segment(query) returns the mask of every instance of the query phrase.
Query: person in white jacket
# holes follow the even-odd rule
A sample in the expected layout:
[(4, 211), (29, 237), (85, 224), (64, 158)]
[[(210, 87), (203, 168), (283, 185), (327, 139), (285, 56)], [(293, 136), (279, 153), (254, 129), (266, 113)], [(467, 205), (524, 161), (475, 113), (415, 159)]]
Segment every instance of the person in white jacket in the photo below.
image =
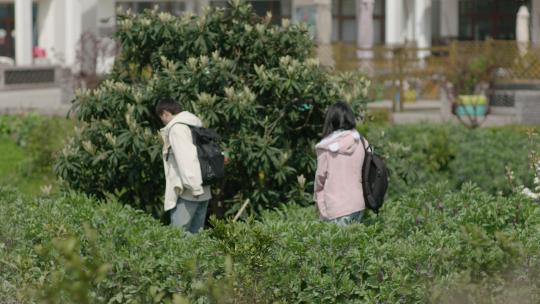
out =
[(159, 102), (156, 108), (156, 113), (165, 126), (160, 131), (163, 141), (163, 159), (166, 184), (165, 189), (164, 210), (170, 212), (171, 225), (180, 226), (190, 233), (197, 233), (203, 228), (207, 211), (208, 203), (211, 198), (211, 191), (210, 186), (203, 186), (200, 165), (197, 154), (196, 147), (193, 143), (191, 131), (188, 125), (199, 127), (203, 126), (201, 120), (193, 114), (187, 111), (181, 111), (180, 105), (172, 99)]

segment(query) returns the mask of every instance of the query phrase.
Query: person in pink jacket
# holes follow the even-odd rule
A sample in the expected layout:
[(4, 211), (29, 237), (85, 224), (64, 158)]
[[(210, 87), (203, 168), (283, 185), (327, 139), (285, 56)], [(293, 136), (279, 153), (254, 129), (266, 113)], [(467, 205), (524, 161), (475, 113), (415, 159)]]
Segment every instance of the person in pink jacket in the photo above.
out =
[(327, 111), (323, 129), (323, 139), (316, 145), (317, 163), (314, 191), (314, 198), (322, 220), (334, 222), (339, 225), (346, 225), (360, 222), (365, 208), (362, 184), (362, 167), (365, 154), (360, 135), (356, 130), (356, 123), (354, 114), (349, 105), (343, 102), (338, 102), (330, 107)]

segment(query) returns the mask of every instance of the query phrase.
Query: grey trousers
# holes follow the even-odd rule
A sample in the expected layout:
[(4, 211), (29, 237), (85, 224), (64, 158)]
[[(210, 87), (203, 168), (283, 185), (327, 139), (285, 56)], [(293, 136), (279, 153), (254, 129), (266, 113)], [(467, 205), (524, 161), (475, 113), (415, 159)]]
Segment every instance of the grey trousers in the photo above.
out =
[(360, 223), (361, 223), (364, 212), (364, 210), (347, 215), (332, 220), (330, 221), (340, 226), (346, 226), (351, 224)]
[(193, 234), (198, 233), (204, 226), (207, 210), (208, 205), (208, 201), (198, 202), (185, 200), (179, 197), (176, 207), (171, 211), (171, 225), (182, 227), (186, 231)]

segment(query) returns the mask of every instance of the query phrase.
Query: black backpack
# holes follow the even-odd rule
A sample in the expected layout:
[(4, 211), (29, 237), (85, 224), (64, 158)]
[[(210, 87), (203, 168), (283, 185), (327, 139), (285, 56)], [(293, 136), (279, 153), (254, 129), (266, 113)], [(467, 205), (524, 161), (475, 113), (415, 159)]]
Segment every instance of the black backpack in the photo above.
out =
[(220, 139), (219, 135), (214, 130), (202, 127), (198, 127), (187, 124), (179, 123), (185, 125), (190, 128), (193, 140), (193, 144), (196, 146), (198, 159), (200, 164), (203, 183), (203, 185), (211, 185), (223, 179), (225, 175), (224, 160), (224, 155), (219, 145)]
[(374, 153), (371, 144), (367, 148), (363, 137), (360, 137), (365, 151), (365, 156), (362, 168), (362, 183), (363, 191), (366, 207), (372, 210), (376, 213), (378, 213), (383, 204), (386, 191), (388, 187), (388, 171), (381, 157)]

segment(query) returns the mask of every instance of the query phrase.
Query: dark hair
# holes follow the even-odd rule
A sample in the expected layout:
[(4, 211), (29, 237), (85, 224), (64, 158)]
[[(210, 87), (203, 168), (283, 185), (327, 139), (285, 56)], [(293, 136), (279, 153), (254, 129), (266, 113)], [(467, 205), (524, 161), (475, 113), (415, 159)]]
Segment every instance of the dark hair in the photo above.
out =
[(338, 102), (328, 108), (326, 113), (322, 136), (323, 138), (329, 135), (333, 132), (337, 130), (350, 130), (356, 128), (356, 122), (354, 114), (351, 108), (347, 103), (343, 102)]
[(159, 101), (155, 108), (155, 113), (158, 117), (166, 111), (174, 115), (175, 115), (181, 112), (181, 106), (175, 100), (171, 99), (166, 99)]

